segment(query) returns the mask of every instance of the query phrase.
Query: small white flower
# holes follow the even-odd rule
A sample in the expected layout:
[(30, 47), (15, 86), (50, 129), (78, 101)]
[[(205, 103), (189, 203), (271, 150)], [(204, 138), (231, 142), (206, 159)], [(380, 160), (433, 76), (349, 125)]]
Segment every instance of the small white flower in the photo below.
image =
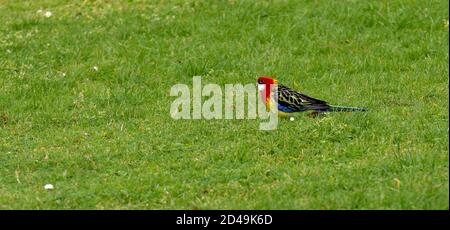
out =
[(50, 190), (54, 189), (54, 186), (51, 184), (46, 184), (44, 187), (45, 190)]
[(52, 16), (52, 13), (50, 11), (46, 11), (44, 14), (44, 16), (48, 18)]
[(66, 75), (66, 73), (63, 72), (62, 75), (64, 78)]
[(294, 121), (294, 117), (290, 117), (290, 121)]
[(93, 71), (98, 71), (98, 67), (97, 66), (93, 66)]

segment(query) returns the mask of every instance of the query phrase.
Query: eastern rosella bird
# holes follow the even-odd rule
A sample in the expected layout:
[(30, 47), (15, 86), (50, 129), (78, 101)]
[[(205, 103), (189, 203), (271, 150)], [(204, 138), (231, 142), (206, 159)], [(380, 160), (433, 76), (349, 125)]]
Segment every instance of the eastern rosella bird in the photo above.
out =
[(277, 108), (279, 116), (289, 116), (296, 112), (313, 111), (312, 115), (316, 115), (323, 112), (344, 112), (365, 111), (364, 108), (330, 105), (325, 101), (313, 98), (295, 91), (281, 84), (278, 84), (276, 80), (266, 76), (262, 76), (257, 79), (258, 89), (262, 98), (265, 102), (267, 108), (269, 109), (273, 103), (274, 95), (270, 88), (270, 85), (276, 85), (278, 89), (277, 92), (278, 104)]

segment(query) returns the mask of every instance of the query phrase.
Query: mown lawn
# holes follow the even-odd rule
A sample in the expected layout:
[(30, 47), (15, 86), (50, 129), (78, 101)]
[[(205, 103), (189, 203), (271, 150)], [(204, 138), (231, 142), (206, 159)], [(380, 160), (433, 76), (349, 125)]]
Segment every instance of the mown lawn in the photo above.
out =
[[(448, 79), (449, 56), (448, 1), (407, 0), (403, 1), (311, 1), (237, 1), (26, 1), (0, 0), (0, 209), (449, 209)], [(176, 83), (191, 84), (193, 75), (202, 75), (204, 84), (255, 83), (258, 75), (275, 76), (279, 81), (309, 95), (337, 104), (367, 107), (366, 113), (336, 113), (314, 119), (302, 114), (295, 121), (281, 120), (276, 131), (258, 131), (260, 120), (173, 120), (170, 115), (170, 88)], [(55, 190), (44, 190), (44, 184), (54, 184)]]

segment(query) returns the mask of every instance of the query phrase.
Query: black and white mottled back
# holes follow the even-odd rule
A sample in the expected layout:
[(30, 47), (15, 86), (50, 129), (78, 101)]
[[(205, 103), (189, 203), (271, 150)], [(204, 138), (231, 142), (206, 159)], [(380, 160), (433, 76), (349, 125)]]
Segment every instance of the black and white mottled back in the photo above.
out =
[(330, 107), (326, 101), (321, 100), (314, 98), (308, 96), (295, 91), (279, 83), (278, 88), (278, 105), (280, 111), (287, 112), (297, 112), (309, 110), (326, 111), (330, 109)]

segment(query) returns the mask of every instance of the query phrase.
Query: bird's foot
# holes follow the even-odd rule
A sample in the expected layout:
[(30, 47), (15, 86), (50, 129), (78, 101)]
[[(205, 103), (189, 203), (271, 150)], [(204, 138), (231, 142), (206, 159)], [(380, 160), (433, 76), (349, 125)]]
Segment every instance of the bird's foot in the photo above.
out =
[(307, 115), (307, 116), (311, 118), (315, 118), (323, 114), (319, 112), (312, 112)]

